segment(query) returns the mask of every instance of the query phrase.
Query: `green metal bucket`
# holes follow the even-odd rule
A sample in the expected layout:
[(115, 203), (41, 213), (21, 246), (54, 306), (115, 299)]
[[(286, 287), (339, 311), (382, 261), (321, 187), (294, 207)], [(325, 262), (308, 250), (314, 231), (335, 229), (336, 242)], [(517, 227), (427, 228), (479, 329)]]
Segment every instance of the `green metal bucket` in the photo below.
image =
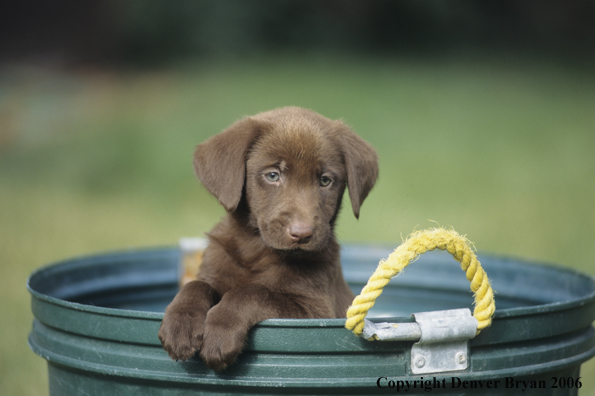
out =
[[(50, 394), (55, 396), (84, 395), (189, 395), (206, 394), (303, 395), (334, 394), (349, 395), (405, 393), (416, 394), (573, 395), (583, 386), (579, 376), (580, 365), (595, 355), (595, 333), (591, 324), (595, 318), (595, 278), (569, 270), (492, 257), (479, 257), (496, 293), (497, 308), (492, 325), (470, 341), (467, 369), (421, 375), (411, 373), (411, 351), (414, 341), (366, 341), (345, 330), (343, 319), (296, 320), (272, 319), (260, 323), (251, 331), (246, 349), (236, 364), (223, 373), (216, 373), (206, 368), (198, 357), (185, 362), (173, 362), (162, 349), (157, 336), (164, 309), (176, 294), (181, 254), (178, 249), (156, 249), (84, 257), (45, 267), (33, 273), (27, 282), (35, 318), (29, 340), (31, 348), (48, 362)], [(374, 321), (413, 322), (412, 313), (470, 307), (473, 299), (463, 272), (446, 252), (432, 252), (424, 255), (388, 285), (368, 315)], [(357, 295), (381, 259), (388, 256), (393, 249), (371, 246), (347, 246), (341, 251), (345, 277)]]

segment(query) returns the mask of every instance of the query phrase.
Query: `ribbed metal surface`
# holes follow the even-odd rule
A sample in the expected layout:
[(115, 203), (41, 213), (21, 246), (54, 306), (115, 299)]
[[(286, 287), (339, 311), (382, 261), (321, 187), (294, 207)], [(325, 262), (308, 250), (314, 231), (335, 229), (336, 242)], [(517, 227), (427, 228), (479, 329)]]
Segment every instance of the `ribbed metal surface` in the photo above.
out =
[[(51, 395), (161, 395), (210, 394), (383, 394), (390, 390), (377, 388), (378, 377), (387, 377), (392, 381), (421, 379), (411, 374), (410, 363), (411, 342), (368, 342), (343, 329), (344, 319), (296, 320), (271, 319), (258, 324), (250, 334), (248, 345), (238, 362), (224, 373), (217, 374), (206, 368), (198, 358), (183, 363), (173, 362), (161, 348), (157, 335), (163, 310), (177, 292), (179, 253), (178, 249), (152, 249), (80, 258), (43, 268), (32, 274), (28, 282), (35, 319), (29, 341), (32, 349), (48, 361)], [(462, 372), (426, 376), (451, 383), (453, 376), (462, 380), (515, 379), (546, 379), (548, 387), (534, 394), (574, 394), (577, 389), (550, 389), (551, 376), (578, 376), (579, 365), (595, 355), (595, 334), (591, 325), (595, 317), (595, 279), (573, 271), (497, 258), (479, 256), (496, 292), (497, 309), (492, 326), (471, 341), (469, 368)], [(410, 322), (410, 313), (469, 307), (473, 301), (468, 282), (456, 262), (445, 252), (425, 254), (388, 285), (368, 317), (381, 321)], [(342, 253), (345, 277), (357, 294), (380, 260), (393, 250), (375, 246), (347, 246)], [(456, 388), (453, 394), (475, 393), (477, 389)], [(428, 393), (422, 388), (409, 390), (407, 394)]]

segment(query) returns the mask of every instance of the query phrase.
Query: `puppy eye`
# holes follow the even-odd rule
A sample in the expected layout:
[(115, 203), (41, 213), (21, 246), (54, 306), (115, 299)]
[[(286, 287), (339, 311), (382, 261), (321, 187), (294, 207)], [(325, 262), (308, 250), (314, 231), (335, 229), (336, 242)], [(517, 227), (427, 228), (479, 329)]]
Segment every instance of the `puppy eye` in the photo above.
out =
[(280, 178), (279, 174), (276, 172), (270, 172), (264, 175), (269, 182), (278, 182)]
[(332, 180), (329, 178), (325, 176), (322, 176), (320, 179), (320, 185), (324, 187), (329, 186)]

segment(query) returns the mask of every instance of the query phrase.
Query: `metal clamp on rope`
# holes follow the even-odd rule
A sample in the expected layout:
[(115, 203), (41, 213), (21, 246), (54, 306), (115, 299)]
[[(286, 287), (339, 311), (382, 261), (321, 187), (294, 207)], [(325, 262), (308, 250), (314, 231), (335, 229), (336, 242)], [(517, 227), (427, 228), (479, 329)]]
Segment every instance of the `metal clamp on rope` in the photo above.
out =
[(478, 321), (471, 315), (471, 311), (467, 308), (461, 309), (416, 313), (412, 315), (417, 321), (410, 323), (373, 323), (366, 319), (362, 336), (367, 339), (373, 338), (383, 341), (419, 341), (412, 345), (411, 354), (411, 370), (413, 374), (422, 374), (452, 371), (458, 371), (466, 369), (468, 365), (468, 343), (477, 333)]
[[(493, 292), (488, 279), (467, 239), (454, 231), (439, 228), (412, 233), (386, 260), (381, 261), (359, 295), (355, 297), (352, 304), (347, 310), (345, 327), (357, 336), (363, 335), (367, 340), (419, 340), (411, 349), (411, 371), (416, 374), (461, 370), (467, 369), (468, 362), (468, 341), (491, 324), (495, 308)], [(421, 254), (435, 249), (446, 250), (461, 264), (461, 268), (470, 282), (471, 290), (474, 294), (475, 305), (472, 317), (469, 309), (461, 309), (412, 314), (418, 323), (390, 324), (386, 323), (374, 324), (364, 318), (382, 292), (383, 287)]]

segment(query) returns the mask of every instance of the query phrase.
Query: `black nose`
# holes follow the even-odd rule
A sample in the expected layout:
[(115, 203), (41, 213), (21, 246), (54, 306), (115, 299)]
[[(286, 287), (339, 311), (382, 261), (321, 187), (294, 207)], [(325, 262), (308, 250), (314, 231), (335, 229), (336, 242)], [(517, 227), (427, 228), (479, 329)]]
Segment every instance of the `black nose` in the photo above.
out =
[(311, 238), (313, 234), (313, 228), (307, 224), (301, 223), (294, 223), (289, 226), (288, 231), (290, 237), (293, 242), (304, 243), (308, 242)]

